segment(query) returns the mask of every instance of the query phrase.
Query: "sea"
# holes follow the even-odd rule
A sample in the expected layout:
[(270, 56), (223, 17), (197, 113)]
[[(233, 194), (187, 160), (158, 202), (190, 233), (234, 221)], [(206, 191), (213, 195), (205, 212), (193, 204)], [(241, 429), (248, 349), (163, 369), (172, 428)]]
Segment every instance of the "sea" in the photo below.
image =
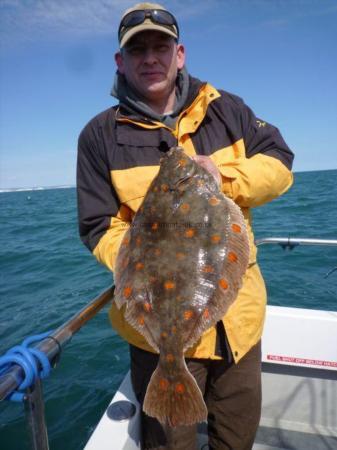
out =
[[(0, 294), (0, 356), (28, 336), (57, 328), (113, 283), (112, 274), (97, 262), (79, 240), (77, 223), (76, 190), (72, 187), (56, 189), (24, 190), (0, 193), (0, 251), (1, 255)], [(51, 450), (79, 450), (83, 448), (128, 369), (128, 346), (110, 327), (106, 306), (73, 337), (72, 341), (65, 347), (58, 365), (43, 383), (46, 416)], [(317, 247), (301, 246), (286, 251), (278, 245), (260, 245), (258, 258), (267, 286), (269, 304), (296, 307), (337, 311), (337, 247)], [(267, 237), (289, 237), (321, 239), (337, 239), (337, 170), (295, 173), (295, 184), (286, 194), (268, 204), (253, 210), (256, 240)], [(22, 404), (4, 401), (0, 405), (0, 449), (5, 450), (29, 450), (30, 446)]]

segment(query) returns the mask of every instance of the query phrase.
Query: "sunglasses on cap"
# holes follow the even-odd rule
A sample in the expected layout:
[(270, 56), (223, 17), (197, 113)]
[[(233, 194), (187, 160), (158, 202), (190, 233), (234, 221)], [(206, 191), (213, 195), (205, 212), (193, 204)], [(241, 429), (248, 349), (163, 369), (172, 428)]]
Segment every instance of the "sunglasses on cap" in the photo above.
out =
[(169, 12), (165, 10), (155, 9), (147, 9), (143, 10), (138, 10), (132, 11), (122, 18), (118, 31), (119, 41), (121, 40), (122, 36), (122, 31), (135, 26), (143, 23), (146, 19), (150, 18), (153, 23), (170, 27), (175, 26), (177, 33), (177, 37), (179, 37), (179, 29), (175, 17)]

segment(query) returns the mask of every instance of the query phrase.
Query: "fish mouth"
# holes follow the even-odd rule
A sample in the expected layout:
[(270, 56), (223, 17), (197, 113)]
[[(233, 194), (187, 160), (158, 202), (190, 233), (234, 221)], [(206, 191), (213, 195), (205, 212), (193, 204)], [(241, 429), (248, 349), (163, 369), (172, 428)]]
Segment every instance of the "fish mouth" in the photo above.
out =
[(175, 188), (181, 187), (184, 183), (185, 185), (191, 177), (192, 176), (187, 176), (179, 180), (178, 181), (175, 185)]
[(193, 165), (187, 174), (183, 177), (178, 180), (175, 184), (175, 188), (181, 187), (189, 181), (193, 176), (196, 170), (195, 166)]

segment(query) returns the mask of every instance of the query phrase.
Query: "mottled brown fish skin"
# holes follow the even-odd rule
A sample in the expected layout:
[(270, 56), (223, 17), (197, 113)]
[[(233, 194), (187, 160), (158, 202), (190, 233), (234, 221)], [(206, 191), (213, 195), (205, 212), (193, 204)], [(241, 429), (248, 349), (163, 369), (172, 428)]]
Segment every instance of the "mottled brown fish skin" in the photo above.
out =
[(242, 213), (238, 207), (221, 193), (215, 179), (179, 148), (173, 148), (162, 159), (159, 173), (152, 183), (142, 205), (125, 237), (118, 255), (115, 276), (116, 289), (115, 298), (118, 308), (126, 304), (125, 316), (129, 323), (142, 333), (154, 350), (160, 353), (159, 364), (150, 381), (142, 409), (149, 415), (170, 426), (187, 425), (206, 420), (207, 410), (200, 391), (193, 377), (187, 369), (184, 358), (184, 352), (199, 339), (202, 333), (221, 319), (236, 296), (241, 284), (242, 277), (247, 267), (249, 251), (248, 238)]

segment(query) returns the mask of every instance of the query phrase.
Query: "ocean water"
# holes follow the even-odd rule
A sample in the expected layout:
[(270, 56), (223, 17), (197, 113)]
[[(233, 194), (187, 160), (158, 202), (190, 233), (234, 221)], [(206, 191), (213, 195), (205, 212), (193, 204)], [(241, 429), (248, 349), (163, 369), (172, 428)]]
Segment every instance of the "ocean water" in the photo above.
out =
[[(76, 193), (74, 188), (0, 193), (0, 217), (1, 227), (0, 248), (1, 258), (0, 291), (0, 354), (30, 335), (53, 329), (59, 326), (112, 283), (112, 276), (104, 267), (99, 265), (81, 243), (77, 231)], [(128, 368), (127, 345), (110, 328), (106, 307), (81, 330), (64, 350), (60, 362), (49, 378), (43, 381), (46, 413), (51, 450), (77, 450), (82, 449)], [(277, 246), (264, 245), (259, 248), (259, 261), (266, 281), (270, 304), (318, 309), (337, 310), (337, 270), (326, 276), (337, 264), (337, 248), (302, 246), (288, 252)], [(269, 237), (295, 237), (337, 239), (337, 170), (295, 174), (295, 185), (283, 197), (253, 211), (256, 238)], [(0, 404), (0, 449), (5, 450), (29, 450), (29, 446), (22, 405), (5, 401)]]

